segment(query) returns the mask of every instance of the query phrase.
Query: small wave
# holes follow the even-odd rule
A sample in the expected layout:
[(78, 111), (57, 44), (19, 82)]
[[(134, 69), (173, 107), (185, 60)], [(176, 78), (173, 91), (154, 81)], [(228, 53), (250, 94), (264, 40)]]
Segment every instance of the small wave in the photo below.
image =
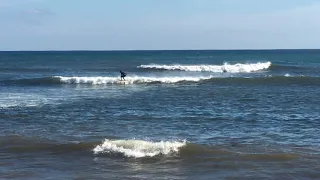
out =
[[(295, 160), (304, 154), (299, 152), (293, 153), (288, 153), (280, 151), (274, 152), (273, 151), (267, 152), (257, 150), (255, 153), (246, 150), (256, 147), (248, 146), (244, 144), (239, 144), (236, 146), (229, 144), (213, 146), (199, 144), (187, 143), (186, 140), (178, 141), (160, 141), (156, 142), (139, 140), (110, 140), (116, 137), (107, 137), (111, 139), (105, 139), (100, 145), (97, 141), (81, 142), (59, 142), (38, 137), (28, 137), (20, 135), (10, 135), (6, 136), (0, 136), (0, 151), (7, 153), (15, 153), (19, 154), (24, 153), (36, 153), (61, 154), (80, 153), (84, 155), (92, 156), (92, 151), (95, 155), (104, 154), (113, 156), (118, 154), (125, 157), (136, 158), (149, 158), (168, 155), (177, 155), (174, 157), (179, 157), (183, 159), (190, 159), (193, 161), (205, 161), (206, 159), (212, 161), (227, 161), (237, 159), (246, 161), (250, 160), (255, 161), (259, 160), (264, 161), (268, 160), (274, 161)], [(306, 154), (310, 154), (314, 150), (306, 148)], [(198, 158), (200, 157), (207, 157), (205, 158)]]
[(61, 154), (73, 152), (90, 152), (90, 148), (91, 149), (98, 143), (96, 142), (79, 142), (59, 143), (51, 140), (34, 137), (28, 137), (17, 135), (10, 135), (8, 136), (0, 137), (0, 143), (1, 145), (0, 150), (12, 153), (29, 153), (46, 152), (56, 154)]
[(118, 153), (122, 154), (127, 157), (141, 158), (144, 157), (153, 157), (159, 155), (166, 155), (172, 153), (178, 152), (180, 148), (186, 145), (186, 141), (165, 141), (155, 142), (139, 140), (113, 140), (105, 139), (103, 143), (100, 145), (96, 146), (93, 150), (94, 154), (107, 153)]
[(10, 85), (46, 85), (61, 84), (60, 79), (55, 77), (45, 77), (41, 78), (37, 78), (23, 79), (17, 79), (1, 81), (5, 84)]
[[(290, 160), (298, 158), (300, 154), (291, 153), (279, 152), (276, 153), (271, 151), (269, 152), (262, 152), (257, 149), (256, 153), (248, 152), (247, 149), (247, 145), (243, 144), (231, 144), (227, 146), (211, 146), (207, 145), (191, 144), (191, 143), (186, 146), (185, 146), (179, 151), (180, 157), (185, 158), (190, 158), (194, 159), (194, 161), (198, 160), (198, 156), (213, 157), (209, 159), (211, 160), (209, 161), (228, 161), (233, 159), (243, 160), (247, 161), (248, 160), (259, 160), (264, 161), (268, 160), (273, 161), (277, 161)], [(203, 159), (200, 161), (204, 161)]]
[[(132, 84), (153, 83), (163, 83), (168, 84), (180, 82), (185, 81), (193, 82), (197, 82), (203, 80), (210, 79), (211, 77), (212, 76), (202, 77), (150, 77), (134, 76), (132, 77), (126, 77), (126, 84)], [(107, 84), (120, 84), (124, 83), (120, 81), (119, 77), (71, 77), (55, 76), (55, 78), (59, 78), (61, 82), (69, 84), (92, 84), (96, 85)]]
[(54, 72), (58, 71), (58, 69), (45, 67), (24, 67), (26, 68), (20, 67), (22, 68), (18, 67), (11, 67), (13, 68), (7, 67), (0, 67), (0, 71), (5, 72), (19, 72), (28, 73), (32, 73), (37, 72), (35, 73), (46, 72)]
[(267, 69), (271, 66), (271, 62), (266, 62), (262, 63), (258, 62), (259, 63), (245, 64), (240, 64), (242, 63), (234, 64), (230, 64), (226, 63), (223, 65), (179, 65), (181, 64), (173, 65), (161, 65), (159, 64), (141, 65), (136, 68), (152, 69), (173, 70), (187, 71), (204, 72), (215, 72), (220, 73), (224, 72), (235, 73), (245, 73), (254, 72), (262, 70)]
[(313, 70), (317, 71), (318, 69), (318, 67), (310, 66), (306, 66), (292, 65), (284, 64), (286, 65), (280, 64), (272, 64), (272, 67), (271, 65), (270, 70), (275, 71), (313, 71)]
[(299, 158), (300, 155), (299, 154), (289, 153), (270, 153), (268, 154), (243, 154), (239, 156), (240, 159), (245, 160), (251, 160), (268, 161), (282, 161), (293, 160)]
[(287, 85), (304, 85), (319, 86), (320, 84), (320, 77), (300, 76), (285, 75), (283, 76), (275, 76), (255, 77), (247, 77), (249, 78), (243, 77), (237, 77), (217, 78), (213, 78), (209, 80), (207, 80), (215, 84), (242, 84), (263, 85), (282, 85), (280, 86)]

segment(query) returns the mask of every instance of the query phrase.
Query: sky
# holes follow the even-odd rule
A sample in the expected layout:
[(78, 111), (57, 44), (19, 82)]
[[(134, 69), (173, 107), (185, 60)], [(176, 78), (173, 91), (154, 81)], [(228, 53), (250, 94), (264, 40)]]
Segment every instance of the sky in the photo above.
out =
[(13, 50), (136, 50), (211, 49), (320, 49), (320, 0), (0, 0), (0, 51)]

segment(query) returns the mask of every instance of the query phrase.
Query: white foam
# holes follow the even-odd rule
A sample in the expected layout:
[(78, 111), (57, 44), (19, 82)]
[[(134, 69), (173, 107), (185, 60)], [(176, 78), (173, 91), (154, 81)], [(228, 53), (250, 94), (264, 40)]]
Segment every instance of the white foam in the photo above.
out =
[(138, 68), (154, 69), (173, 70), (189, 71), (204, 72), (221, 72), (219, 73), (225, 72), (234, 73), (238, 73), (247, 72), (245, 73), (252, 72), (267, 69), (271, 66), (271, 62), (266, 62), (262, 63), (258, 62), (259, 63), (245, 64), (240, 64), (242, 63), (234, 64), (230, 64), (226, 63), (223, 65), (182, 65), (178, 64), (174, 65), (161, 65), (157, 64), (143, 65), (138, 66)]
[(133, 157), (137, 158), (146, 157), (152, 157), (158, 155), (166, 155), (171, 153), (178, 152), (180, 148), (186, 145), (186, 141), (165, 141), (155, 142), (139, 140), (113, 140), (105, 139), (103, 143), (100, 145), (96, 146), (93, 150), (94, 154), (107, 153), (120, 153), (127, 157)]
[[(148, 83), (157, 82), (170, 84), (171, 83), (175, 83), (183, 81), (187, 81), (196, 82), (203, 80), (209, 79), (212, 77), (210, 76), (188, 77), (184, 76), (180, 77), (150, 77), (134, 76), (130, 76), (132, 77), (127, 77), (125, 78), (126, 82), (126, 84), (131, 84)], [(96, 85), (103, 84), (121, 84), (124, 82), (121, 82), (119, 77), (71, 77), (55, 76), (55, 78), (59, 78), (61, 82), (71, 84), (92, 84)]]
[(291, 77), (292, 76), (288, 73), (287, 73), (283, 76), (287, 77)]
[(5, 108), (16, 107), (20, 106), (21, 107), (33, 107), (42, 105), (48, 103), (48, 99), (44, 96), (28, 93), (30, 94), (24, 93), (2, 93), (0, 97), (0, 108)]

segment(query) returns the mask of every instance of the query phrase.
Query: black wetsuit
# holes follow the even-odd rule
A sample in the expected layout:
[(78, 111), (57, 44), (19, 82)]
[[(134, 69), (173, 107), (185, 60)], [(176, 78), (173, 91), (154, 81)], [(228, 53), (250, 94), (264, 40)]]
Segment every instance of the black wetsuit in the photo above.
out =
[(126, 77), (127, 74), (121, 71), (120, 70), (121, 76), (121, 80), (125, 80), (124, 77)]

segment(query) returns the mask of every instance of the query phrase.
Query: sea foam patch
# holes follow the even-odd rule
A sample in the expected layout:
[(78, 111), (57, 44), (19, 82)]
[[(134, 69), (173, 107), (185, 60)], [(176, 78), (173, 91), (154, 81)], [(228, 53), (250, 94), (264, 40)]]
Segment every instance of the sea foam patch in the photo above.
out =
[(178, 152), (180, 148), (186, 145), (186, 141), (163, 141), (155, 142), (139, 140), (113, 140), (105, 139), (103, 143), (99, 145), (96, 146), (93, 150), (94, 154), (109, 153), (118, 153), (122, 154), (127, 157), (141, 158), (144, 157), (151, 157), (159, 155), (166, 155), (172, 153)]
[(202, 72), (218, 72), (216, 73), (223, 72), (236, 73), (249, 72), (253, 72), (261, 70), (267, 69), (271, 66), (271, 62), (257, 62), (259, 63), (243, 64), (240, 63), (236, 64), (230, 64), (226, 63), (222, 65), (182, 65), (178, 64), (174, 65), (163, 65), (159, 64), (141, 65), (136, 68), (139, 68), (150, 69), (171, 70), (189, 71)]

